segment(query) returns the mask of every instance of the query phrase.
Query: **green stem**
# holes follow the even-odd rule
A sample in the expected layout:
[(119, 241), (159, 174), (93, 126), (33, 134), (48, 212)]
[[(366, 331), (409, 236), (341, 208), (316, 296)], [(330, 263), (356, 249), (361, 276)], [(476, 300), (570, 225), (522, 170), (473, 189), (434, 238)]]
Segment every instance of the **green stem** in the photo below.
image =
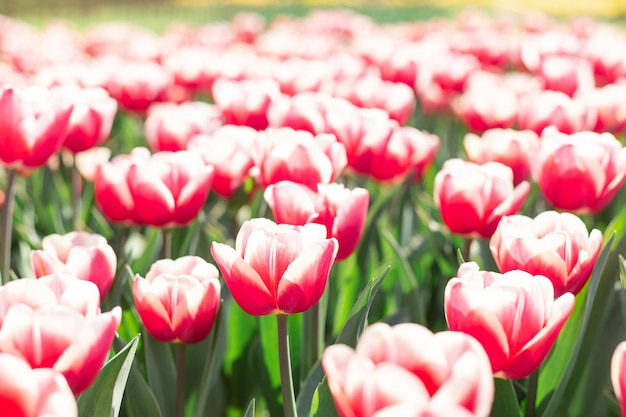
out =
[(162, 231), (163, 242), (162, 251), (162, 258), (165, 259), (171, 259), (172, 257), (172, 229), (170, 228), (163, 228)]
[(283, 400), (284, 417), (297, 417), (296, 404), (293, 386), (293, 380), (291, 370), (291, 364), (289, 347), (288, 328), (288, 315), (282, 314), (277, 314), (279, 359), (281, 382), (281, 388)]
[(2, 207), (0, 225), (0, 263), (2, 284), (9, 282), (11, 250), (12, 228), (13, 209), (15, 196), (15, 180), (17, 175), (17, 171), (10, 168), (7, 172), (7, 184), (5, 194), (5, 200)]
[(464, 262), (470, 262), (471, 248), (471, 247), (473, 240), (472, 238), (465, 238), (461, 254), (462, 257)]
[(195, 416), (198, 417), (205, 415), (205, 408), (208, 399), (212, 381), (211, 374), (215, 354), (221, 329), (221, 323), (223, 307), (223, 301), (222, 301), (214, 322), (214, 326), (211, 332), (211, 337), (212, 337), (206, 363), (204, 368), (199, 390), (198, 391), (195, 410)]
[(177, 374), (176, 385), (176, 417), (185, 417), (185, 344), (181, 343), (176, 343), (176, 370)]
[(526, 403), (525, 408), (524, 417), (534, 417), (535, 413), (535, 406), (538, 388), (539, 368), (528, 377), (526, 399)]
[(73, 221), (74, 230), (84, 230), (84, 225), (82, 219), (81, 207), (82, 183), (82, 178), (79, 172), (74, 159), (74, 162), (71, 167), (71, 193), (73, 214), (74, 222)]

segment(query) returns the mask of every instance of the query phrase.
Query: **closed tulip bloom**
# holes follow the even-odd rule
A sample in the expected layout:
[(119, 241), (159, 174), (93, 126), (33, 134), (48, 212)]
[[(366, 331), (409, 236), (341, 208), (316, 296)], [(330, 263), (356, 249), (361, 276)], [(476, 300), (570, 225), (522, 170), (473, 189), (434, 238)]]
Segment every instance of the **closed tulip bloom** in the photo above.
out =
[(160, 260), (153, 264), (145, 278), (137, 275), (133, 283), (133, 295), (138, 312), (147, 331), (155, 338), (164, 342), (178, 342), (188, 344), (197, 343), (205, 339), (211, 330), (220, 304), (220, 287), (217, 268), (198, 257), (192, 256), (186, 256), (175, 260), (167, 259)]
[(434, 200), (444, 223), (452, 233), (460, 235), (478, 238), (489, 238), (495, 230), (500, 219), (505, 215), (515, 214), (521, 207), (531, 187), (528, 182), (523, 182), (514, 188), (513, 183), (513, 174), (510, 168), (498, 162), (490, 162), (480, 165), (458, 159), (452, 159), (445, 162), (442, 168), (436, 175), (434, 185)]
[(76, 400), (65, 379), (62, 375), (51, 369), (32, 369), (27, 362), (16, 356), (5, 353), (0, 353), (0, 407), (3, 417), (78, 417)]
[(581, 214), (595, 214), (607, 206), (626, 180), (626, 148), (610, 133), (581, 132), (569, 135), (560, 133), (553, 129), (547, 129), (541, 137), (540, 146), (533, 156), (531, 162), (531, 172), (543, 195), (554, 208)]
[(513, 379), (525, 378), (538, 368), (552, 347), (560, 331), (572, 312), (574, 305), (574, 296), (570, 293), (566, 293), (555, 299), (553, 286), (545, 276), (531, 274), (520, 270), (509, 271), (502, 274), (480, 270), (476, 263), (471, 262), (460, 265), (456, 278), (451, 279), (446, 286), (444, 298), (445, 315), (450, 330), (462, 331), (476, 338), (483, 346), (489, 357), (493, 372), (496, 376)]
[(582, 99), (572, 98), (560, 91), (545, 90), (541, 92), (526, 96), (523, 100), (521, 100), (517, 123), (520, 130), (531, 130), (540, 135), (544, 129), (549, 126), (553, 126), (560, 131), (568, 134), (576, 132), (591, 130), (595, 126), (597, 115), (595, 109), (591, 107)]
[(588, 61), (578, 57), (551, 55), (543, 58), (540, 64), (537, 75), (542, 82), (546, 90), (551, 90), (560, 91), (571, 97), (577, 94), (591, 90), (595, 87), (595, 82), (592, 64)]
[(496, 85), (490, 85), (488, 92), (483, 88), (468, 88), (465, 92), (454, 99), (451, 104), (454, 112), (464, 123), (471, 132), (482, 133), (490, 129), (500, 128), (502, 129), (511, 128), (515, 123), (519, 106), (519, 101), (515, 91)]
[(392, 327), (384, 323), (376, 323), (366, 328), (354, 349), (344, 345), (331, 345), (324, 350), (322, 364), (339, 417), (409, 416), (450, 417), (488, 416), (494, 398), (494, 384), (488, 358), (479, 343), (472, 337), (460, 332), (443, 331), (435, 334), (421, 325), (410, 323), (400, 324)]
[(11, 281), (0, 287), (0, 328), (9, 309), (15, 304), (24, 304), (35, 310), (48, 307), (63, 306), (74, 310), (86, 317), (92, 317), (100, 314), (100, 297), (98, 288), (94, 283), (82, 280), (72, 275), (55, 273), (37, 278), (23, 278)]
[(511, 168), (513, 172), (513, 184), (517, 185), (530, 178), (530, 158), (539, 144), (539, 137), (532, 131), (528, 130), (520, 131), (512, 129), (489, 129), (480, 136), (472, 133), (465, 134), (464, 143), (464, 147), (469, 161), (478, 164), (484, 164), (491, 161), (503, 163)]
[(268, 127), (267, 111), (272, 101), (281, 95), (280, 91), (279, 84), (272, 79), (258, 80), (233, 81), (223, 78), (219, 78), (212, 84), (212, 93), (215, 104), (222, 113), (224, 124), (246, 125), (258, 130), (262, 130)]
[(285, 179), (304, 184), (313, 190), (320, 183), (326, 184), (335, 180), (341, 173), (347, 162), (345, 147), (331, 134), (322, 134), (314, 135), (305, 131), (297, 131), (290, 128), (281, 128), (277, 129), (268, 129), (258, 135), (252, 155), (254, 163), (253, 174), (263, 188)]
[(245, 222), (237, 235), (234, 249), (224, 244), (214, 242), (211, 247), (211, 252), (233, 297), (240, 307), (249, 314), (257, 316), (273, 314), (294, 314), (308, 310), (318, 302), (326, 286), (330, 269), (335, 259), (338, 248), (337, 239), (326, 239), (326, 228), (318, 224), (307, 224), (303, 226), (278, 225), (268, 219), (257, 218)]
[(74, 153), (85, 151), (103, 143), (109, 136), (117, 110), (117, 101), (109, 95), (107, 91), (100, 87), (84, 88), (65, 86), (55, 88), (51, 91), (57, 96), (73, 105), (73, 109), (70, 117), (66, 134), (62, 147)]
[(555, 298), (566, 292), (570, 292), (575, 295), (583, 288), (591, 273), (601, 250), (603, 237), (600, 230), (594, 229), (589, 233), (583, 221), (574, 214), (546, 211), (533, 218), (521, 215), (506, 216), (502, 218), (490, 241), (491, 252), (501, 273), (519, 269), (534, 275), (542, 275), (550, 279), (554, 287)]
[(181, 104), (169, 103), (155, 103), (148, 110), (148, 114), (144, 126), (144, 133), (149, 147), (153, 152), (164, 151), (177, 151), (186, 149), (192, 137), (199, 134), (209, 134), (221, 126), (220, 112), (214, 105), (203, 102), (186, 102)]
[(24, 304), (17, 304), (9, 308), (0, 331), (0, 352), (9, 353), (24, 359), (34, 368), (51, 368), (62, 374), (66, 379), (75, 396), (85, 390), (95, 379), (105, 361), (121, 319), (121, 309), (117, 306), (110, 312), (87, 318), (74, 310), (63, 306), (47, 307), (35, 310)]
[(613, 353), (610, 368), (610, 376), (613, 389), (621, 410), (622, 417), (626, 417), (626, 341), (623, 341), (616, 347)]
[(205, 165), (200, 156), (188, 151), (169, 152), (163, 151), (150, 156), (147, 150), (136, 149), (131, 155), (118, 156), (111, 161), (100, 166), (97, 171), (95, 185), (95, 198), (98, 206), (106, 217), (113, 221), (127, 222), (133, 224), (167, 227), (186, 225), (197, 217), (209, 193), (213, 177), (213, 167)]
[(59, 150), (62, 145), (72, 109), (71, 105), (55, 100), (47, 89), (39, 87), (32, 87), (16, 88), (5, 86), (0, 88), (0, 163), (6, 167), (26, 171), (43, 166), (51, 156)]
[(265, 191), (264, 196), (274, 215), (275, 221), (280, 224), (303, 225), (309, 223), (323, 224), (327, 231), (327, 238), (335, 237), (339, 245), (336, 261), (340, 261), (346, 258), (356, 249), (362, 234), (368, 210), (369, 200), (369, 192), (363, 188), (348, 189), (342, 184), (335, 183), (327, 184), (318, 184), (316, 192), (303, 185), (289, 181), (281, 181), (268, 187)]
[(30, 256), (32, 269), (37, 277), (57, 273), (66, 273), (96, 284), (100, 292), (100, 296), (103, 300), (108, 292), (116, 275), (117, 257), (113, 249), (104, 237), (98, 234), (79, 231), (75, 231), (63, 235), (55, 234), (44, 237), (42, 241), (42, 250), (33, 250)]

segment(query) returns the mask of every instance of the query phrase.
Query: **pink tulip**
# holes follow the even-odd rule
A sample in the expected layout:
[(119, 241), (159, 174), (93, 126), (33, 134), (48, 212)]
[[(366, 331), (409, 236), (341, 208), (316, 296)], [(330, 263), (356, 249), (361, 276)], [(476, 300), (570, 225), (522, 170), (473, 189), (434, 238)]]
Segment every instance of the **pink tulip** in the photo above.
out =
[(224, 125), (209, 135), (197, 135), (191, 138), (188, 147), (189, 151), (200, 154), (205, 164), (213, 166), (214, 174), (212, 188), (215, 193), (225, 198), (230, 198), (237, 189), (241, 187), (245, 180), (249, 176), (250, 170), (253, 166), (252, 151), (257, 135), (257, 131), (247, 126)]
[(75, 231), (64, 235), (55, 234), (44, 237), (42, 241), (42, 250), (35, 250), (30, 253), (31, 265), (36, 277), (57, 273), (66, 273), (96, 284), (100, 292), (101, 299), (105, 298), (115, 278), (117, 265), (117, 257), (113, 249), (102, 235), (92, 233)]
[(75, 153), (87, 150), (103, 143), (109, 136), (117, 110), (117, 102), (101, 87), (83, 88), (65, 86), (53, 88), (52, 92), (61, 99), (67, 101), (73, 105), (73, 109), (69, 121), (65, 139), (63, 143), (63, 148)]
[(71, 105), (55, 100), (47, 89), (36, 87), (26, 87), (21, 89), (5, 86), (0, 88), (0, 163), (6, 167), (21, 170), (30, 170), (38, 168), (44, 165), (52, 155), (58, 151), (62, 145), (72, 109)]
[(554, 211), (546, 211), (533, 218), (521, 215), (506, 216), (502, 218), (490, 241), (491, 252), (501, 273), (519, 269), (534, 275), (542, 275), (550, 279), (554, 287), (555, 297), (558, 297), (566, 292), (570, 292), (575, 295), (583, 288), (591, 273), (601, 250), (603, 237), (599, 229), (593, 229), (590, 234), (581, 219), (570, 213), (561, 213)]
[(213, 83), (212, 92), (215, 104), (221, 112), (223, 116), (224, 124), (246, 125), (258, 130), (262, 130), (268, 128), (267, 111), (272, 101), (280, 95), (279, 85), (272, 79), (260, 80), (233, 81), (223, 78), (219, 78)]
[(104, 147), (95, 147), (85, 151), (80, 152), (74, 155), (74, 163), (83, 178), (88, 182), (94, 182), (95, 180), (97, 170), (100, 165), (108, 161), (111, 156), (111, 149)]
[(464, 333), (446, 331), (433, 334), (430, 330), (420, 325), (411, 323), (401, 324), (392, 327), (383, 323), (376, 323), (366, 328), (354, 349), (344, 345), (332, 345), (326, 348), (322, 357), (322, 364), (334, 402), (340, 417), (409, 416), (439, 417), (466, 416), (485, 417), (489, 415), (494, 395), (494, 384), (488, 358), (478, 342)]
[(518, 185), (523, 181), (528, 180), (530, 176), (530, 159), (536, 149), (539, 145), (539, 138), (535, 132), (529, 130), (521, 131), (510, 129), (491, 129), (484, 132), (481, 137), (471, 133), (466, 134), (464, 141), (464, 148), (470, 162), (478, 164), (484, 164), (488, 162), (499, 162), (510, 167), (513, 172), (513, 181), (514, 185)]
[(92, 317), (100, 314), (100, 297), (98, 289), (94, 283), (82, 280), (72, 275), (55, 273), (37, 278), (23, 278), (9, 282), (0, 288), (0, 328), (9, 309), (15, 304), (24, 304), (35, 310), (41, 309), (46, 307), (63, 306), (74, 310), (86, 317)]
[(181, 104), (169, 103), (155, 103), (149, 108), (144, 127), (145, 136), (149, 147), (153, 152), (164, 151), (174, 151), (185, 150), (192, 137), (198, 134), (209, 134), (216, 130), (221, 124), (221, 115), (215, 106), (204, 102), (186, 102)]
[(574, 296), (570, 293), (566, 293), (555, 299), (553, 286), (546, 277), (518, 270), (500, 273), (481, 271), (476, 263), (468, 262), (460, 266), (456, 277), (451, 279), (446, 286), (444, 306), (446, 319), (450, 330), (461, 331), (475, 337), (484, 347), (490, 360), (493, 373), (497, 376), (513, 379), (525, 378), (538, 368), (552, 347), (559, 333), (574, 308)]
[(152, 155), (144, 148), (135, 148), (130, 155), (121, 155), (102, 165), (98, 169), (95, 182), (95, 195), (96, 203), (105, 216), (113, 221), (161, 227), (179, 226), (187, 224), (196, 218), (202, 208), (210, 190), (213, 176), (213, 167), (205, 165), (199, 155), (186, 151), (170, 152), (164, 151)]
[(611, 381), (615, 395), (620, 407), (622, 417), (626, 417), (626, 399), (625, 395), (626, 391), (626, 340), (617, 345), (613, 353), (610, 368), (610, 375)]
[(559, 91), (546, 90), (540, 93), (527, 96), (520, 104), (520, 109), (518, 115), (518, 127), (522, 130), (531, 130), (540, 135), (544, 129), (549, 126), (555, 126), (560, 132), (569, 133), (591, 130), (595, 124), (597, 116), (595, 110), (586, 104), (582, 99), (572, 98)]
[(147, 331), (158, 340), (165, 342), (179, 342), (187, 344), (197, 343), (205, 339), (211, 330), (220, 304), (220, 287), (217, 268), (198, 257), (192, 256), (186, 256), (175, 260), (167, 259), (160, 260), (152, 265), (145, 279), (137, 275), (133, 283), (133, 295), (138, 312)]
[(315, 136), (305, 131), (297, 131), (290, 128), (282, 128), (278, 129), (268, 129), (258, 135), (252, 155), (255, 165), (253, 174), (263, 188), (282, 180), (289, 180), (307, 185), (310, 189), (315, 189), (320, 182), (326, 184), (335, 180), (345, 167), (347, 161), (345, 147), (331, 134), (319, 134)]
[(75, 395), (83, 391), (94, 381), (106, 358), (121, 320), (121, 309), (117, 306), (110, 312), (90, 317), (85, 317), (76, 311), (63, 306), (46, 307), (35, 310), (25, 304), (16, 304), (9, 308), (0, 329), (0, 352), (9, 353), (24, 359), (34, 368), (51, 368), (64, 375)]
[(602, 87), (590, 90), (580, 95), (579, 98), (598, 113), (596, 123), (592, 130), (599, 133), (605, 132), (609, 132), (613, 133), (622, 132), (626, 129), (626, 103), (624, 103), (623, 98), (626, 94), (626, 84), (609, 84)]
[(538, 72), (538, 76), (542, 81), (546, 90), (551, 90), (560, 91), (572, 97), (577, 94), (583, 93), (594, 88), (595, 84), (593, 69), (590, 62), (580, 58), (565, 56), (552, 55), (542, 58)]
[(276, 98), (270, 105), (267, 112), (269, 126), (275, 128), (287, 127), (297, 130), (304, 130), (313, 134), (324, 133), (328, 131), (325, 118), (327, 102), (334, 99), (326, 93), (318, 93), (304, 92), (293, 95), (295, 96), (282, 95)]
[(451, 105), (454, 112), (465, 124), (470, 131), (480, 133), (486, 132), (486, 130), (498, 128), (505, 129), (510, 128), (515, 124), (519, 106), (519, 101), (516, 93), (512, 90), (499, 87), (494, 85), (487, 91), (483, 88), (469, 88), (462, 94), (452, 101)]
[(556, 209), (585, 214), (594, 214), (605, 208), (611, 201), (626, 180), (626, 150), (611, 133), (580, 132), (568, 135), (551, 128), (545, 130), (541, 137), (540, 146), (531, 159), (531, 172), (543, 195)]
[(264, 196), (274, 215), (275, 221), (280, 224), (303, 225), (309, 223), (323, 224), (327, 231), (327, 238), (335, 237), (339, 245), (336, 261), (340, 261), (346, 258), (356, 249), (362, 234), (367, 214), (369, 201), (369, 192), (363, 188), (348, 189), (342, 184), (335, 183), (327, 184), (318, 184), (316, 192), (303, 185), (289, 181), (283, 181), (270, 185), (265, 191)]
[(257, 218), (245, 222), (237, 235), (234, 249), (224, 244), (214, 242), (211, 247), (211, 252), (234, 299), (245, 312), (257, 316), (275, 314), (292, 314), (306, 311), (318, 302), (325, 289), (331, 267), (337, 254), (338, 244), (336, 238), (326, 239), (326, 229), (320, 224), (307, 224), (303, 226), (277, 225), (269, 219)]
[(52, 369), (32, 369), (27, 362), (16, 356), (5, 353), (0, 353), (0, 407), (3, 417), (78, 417), (76, 400), (64, 377)]
[(500, 219), (504, 216), (516, 213), (521, 207), (530, 189), (529, 182), (522, 182), (517, 187), (513, 188), (513, 174), (510, 168), (498, 162), (490, 162), (480, 165), (458, 159), (452, 159), (445, 162), (442, 168), (435, 176), (434, 191), (434, 200), (444, 223), (452, 233), (479, 238), (489, 238), (495, 230)]

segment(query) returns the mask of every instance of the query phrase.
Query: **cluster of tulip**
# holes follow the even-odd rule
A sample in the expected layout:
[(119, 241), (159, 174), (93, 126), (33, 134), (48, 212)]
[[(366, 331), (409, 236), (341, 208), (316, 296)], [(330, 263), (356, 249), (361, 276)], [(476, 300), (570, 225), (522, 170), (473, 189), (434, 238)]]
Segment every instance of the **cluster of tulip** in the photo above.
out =
[[(244, 412), (254, 416), (254, 397), (270, 413), (288, 416), (501, 416), (575, 414), (626, 414), (626, 344), (621, 326), (626, 324), (626, 293), (618, 278), (626, 273), (619, 251), (626, 251), (626, 213), (620, 193), (626, 180), (626, 150), (620, 141), (626, 129), (626, 34), (610, 26), (582, 18), (564, 25), (542, 15), (492, 18), (477, 12), (462, 13), (454, 20), (378, 25), (370, 18), (345, 10), (314, 11), (302, 19), (283, 17), (268, 23), (257, 14), (239, 13), (230, 22), (192, 27), (178, 23), (160, 36), (128, 24), (100, 24), (81, 33), (60, 22), (39, 29), (0, 15), (0, 160), (4, 190), (0, 230), (0, 413), (4, 416), (83, 416), (102, 409), (106, 415), (219, 416)], [(574, 396), (595, 399), (579, 405)]]

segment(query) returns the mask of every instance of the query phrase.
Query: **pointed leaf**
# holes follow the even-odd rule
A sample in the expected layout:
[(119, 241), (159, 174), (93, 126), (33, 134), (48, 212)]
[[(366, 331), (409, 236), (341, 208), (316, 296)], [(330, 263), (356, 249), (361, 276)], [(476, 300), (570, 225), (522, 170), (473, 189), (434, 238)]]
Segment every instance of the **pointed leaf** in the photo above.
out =
[(518, 401), (515, 392), (512, 381), (507, 379), (498, 378), (494, 378), (495, 390), (494, 400), (490, 416), (493, 417), (521, 417)]
[(244, 415), (244, 417), (254, 417), (255, 415), (255, 398), (253, 398), (250, 402), (248, 406)]
[(172, 386), (173, 381), (176, 381), (176, 371), (174, 362), (169, 344), (158, 341), (153, 337), (144, 329), (144, 346), (147, 376), (149, 385), (155, 396), (164, 415), (169, 416), (174, 415), (176, 397), (176, 393)]

